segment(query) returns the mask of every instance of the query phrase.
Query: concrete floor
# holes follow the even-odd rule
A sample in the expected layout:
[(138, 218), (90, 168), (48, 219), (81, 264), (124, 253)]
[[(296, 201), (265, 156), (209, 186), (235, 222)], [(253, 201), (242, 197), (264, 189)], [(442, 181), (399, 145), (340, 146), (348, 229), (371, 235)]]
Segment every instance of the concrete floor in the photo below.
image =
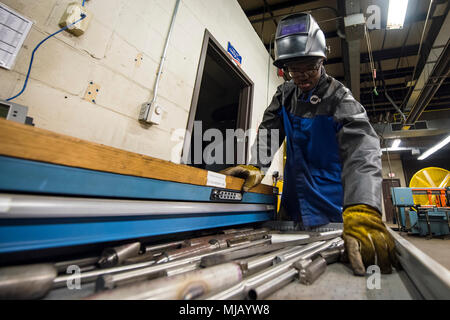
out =
[[(445, 239), (441, 237), (437, 238), (427, 239), (426, 237), (422, 237), (414, 235), (409, 235), (404, 232), (396, 232), (400, 235), (423, 252), (439, 263), (443, 266), (450, 270), (450, 238)], [(388, 225), (392, 228), (397, 228), (397, 225)]]

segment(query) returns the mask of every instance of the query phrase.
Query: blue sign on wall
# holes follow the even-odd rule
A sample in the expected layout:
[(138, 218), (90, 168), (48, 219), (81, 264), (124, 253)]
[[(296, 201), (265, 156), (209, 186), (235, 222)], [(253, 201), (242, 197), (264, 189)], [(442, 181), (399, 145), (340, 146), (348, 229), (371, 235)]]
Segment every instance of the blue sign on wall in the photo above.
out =
[(242, 58), (236, 50), (231, 44), (232, 43), (228, 42), (228, 46), (227, 51), (231, 56), (236, 63), (238, 63), (238, 65), (241, 65), (242, 61)]

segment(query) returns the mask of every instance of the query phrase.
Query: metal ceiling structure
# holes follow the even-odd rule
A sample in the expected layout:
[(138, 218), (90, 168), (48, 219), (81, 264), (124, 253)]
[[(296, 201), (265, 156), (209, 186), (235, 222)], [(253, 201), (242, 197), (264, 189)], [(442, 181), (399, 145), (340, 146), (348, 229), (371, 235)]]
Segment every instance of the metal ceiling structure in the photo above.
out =
[[(301, 1), (285, 0), (237, 0), (260, 38), (273, 57), (273, 40), (277, 24), (283, 16), (297, 12), (310, 12), (325, 33), (327, 44), (331, 50), (325, 63), (327, 73), (345, 84), (366, 109), (370, 119), (380, 134), (389, 132), (385, 139), (401, 137), (420, 142), (419, 136), (427, 136), (427, 142), (433, 141), (428, 137), (435, 134), (436, 140), (445, 132), (450, 132), (450, 128), (440, 127), (450, 123), (450, 115), (450, 81), (449, 76), (450, 60), (449, 47), (450, 29), (449, 0), (409, 0), (403, 29), (392, 30), (386, 29), (389, 0), (305, 0)], [(376, 94), (374, 88), (369, 60), (369, 52), (366, 39), (352, 40), (346, 39), (343, 20), (345, 16), (356, 13), (363, 13), (366, 19), (373, 13), (370, 8), (375, 4), (380, 9), (380, 29), (367, 30), (371, 45), (371, 51), (376, 72)], [(425, 129), (418, 125), (429, 120), (432, 125), (429, 129), (425, 123)], [(398, 131), (392, 127), (393, 122), (402, 128)], [(401, 110), (404, 116), (399, 113), (396, 106)], [(419, 122), (416, 129), (415, 122)], [(422, 129), (411, 133), (418, 128)], [(446, 148), (450, 151), (450, 145)]]

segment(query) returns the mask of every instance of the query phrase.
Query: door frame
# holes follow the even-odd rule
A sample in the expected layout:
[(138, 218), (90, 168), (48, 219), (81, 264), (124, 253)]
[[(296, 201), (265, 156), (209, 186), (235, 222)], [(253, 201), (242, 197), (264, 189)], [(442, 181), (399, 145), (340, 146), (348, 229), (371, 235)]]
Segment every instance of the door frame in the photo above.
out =
[[(392, 219), (397, 219), (396, 215), (395, 213), (396, 209), (392, 201), (391, 189), (393, 186), (392, 187), (393, 182), (398, 183), (398, 187), (401, 187), (401, 183), (399, 178), (392, 179), (390, 178), (388, 179), (383, 179), (382, 182), (382, 188), (384, 207), (386, 222), (390, 222), (391, 224), (394, 220)], [(393, 210), (391, 210), (388, 215), (388, 208), (385, 203), (389, 203), (389, 198), (390, 199), (391, 209)], [(386, 190), (387, 194), (385, 194), (385, 189), (383, 186), (385, 185), (388, 184), (388, 190)]]
[[(251, 122), (254, 86), (253, 82), (240, 67), (236, 66), (232, 59), (226, 51), (207, 29), (205, 30), (195, 83), (191, 103), (181, 157), (181, 163), (186, 164), (188, 163), (189, 152), (191, 144), (192, 133), (200, 91), (207, 54), (208, 48), (212, 49), (221, 58), (221, 63), (230, 68), (234, 73), (245, 85), (240, 91), (238, 111), (236, 126), (246, 131), (250, 128)], [(246, 136), (244, 146), (243, 159), (237, 159), (238, 162), (247, 163), (248, 157), (248, 151), (249, 137)], [(235, 148), (235, 158), (239, 153)]]

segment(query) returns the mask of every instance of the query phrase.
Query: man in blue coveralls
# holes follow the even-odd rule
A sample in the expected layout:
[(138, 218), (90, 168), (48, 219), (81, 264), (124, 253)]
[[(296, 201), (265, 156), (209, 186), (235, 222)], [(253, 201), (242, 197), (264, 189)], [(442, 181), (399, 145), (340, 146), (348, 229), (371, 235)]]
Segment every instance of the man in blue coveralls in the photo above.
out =
[[(381, 155), (379, 139), (369, 122), (365, 109), (353, 97), (350, 91), (343, 84), (326, 74), (323, 64), (327, 51), (324, 33), (310, 14), (299, 13), (290, 15), (281, 19), (276, 33), (274, 65), (288, 73), (292, 80), (286, 82), (279, 86), (271, 103), (265, 111), (263, 119), (259, 127), (255, 150), (262, 154), (274, 154), (269, 151), (271, 144), (270, 129), (279, 129), (278, 148), (286, 137), (287, 150), (282, 200), (282, 206), (289, 219), (296, 221), (306, 228), (319, 226), (332, 222), (343, 222), (344, 227), (343, 234), (347, 254), (355, 275), (365, 275), (366, 267), (377, 264), (382, 273), (391, 273), (392, 265), (396, 266), (395, 245), (381, 218)], [(241, 165), (227, 169), (222, 173), (245, 178), (244, 191), (260, 183), (272, 160), (263, 162), (257, 152), (253, 152), (251, 161), (252, 165)], [(263, 136), (259, 135), (263, 131), (268, 133)]]

